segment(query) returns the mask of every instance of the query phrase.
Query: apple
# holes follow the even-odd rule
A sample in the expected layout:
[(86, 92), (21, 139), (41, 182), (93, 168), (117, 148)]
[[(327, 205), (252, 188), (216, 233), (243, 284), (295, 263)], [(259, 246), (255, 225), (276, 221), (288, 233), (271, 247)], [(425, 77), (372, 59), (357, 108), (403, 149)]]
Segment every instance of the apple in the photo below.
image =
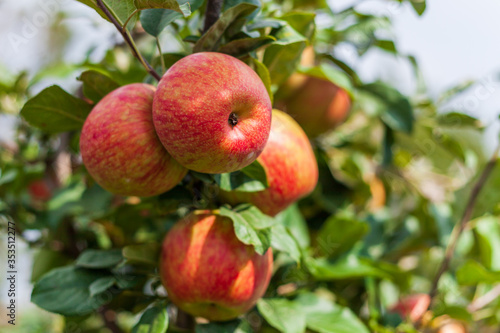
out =
[(269, 139), (264, 150), (257, 160), (264, 167), (268, 179), (269, 187), (264, 190), (255, 192), (231, 191), (232, 192), (220, 191), (221, 197), (233, 205), (245, 202), (252, 203), (267, 215), (274, 216), (296, 201), (312, 192), (318, 182), (318, 170), (316, 158), (308, 138), (302, 129), (292, 117), (280, 110), (273, 110), (272, 124)]
[(39, 201), (46, 201), (50, 200), (52, 196), (52, 192), (51, 189), (48, 184), (44, 179), (40, 179), (34, 181), (30, 183), (28, 187), (28, 191), (32, 199), (32, 200)]
[(249, 310), (266, 291), (271, 277), (273, 263), (272, 248), (262, 255), (255, 252), (254, 248), (239, 241), (234, 232), (233, 223), (229, 218), (218, 215), (212, 211), (195, 211), (176, 223), (168, 233), (163, 242), (160, 263), (160, 274), (162, 282), (167, 291), (169, 299), (181, 309), (194, 316), (205, 318), (212, 321), (223, 321), (235, 318)]
[(345, 120), (351, 107), (351, 101), (348, 93), (342, 88), (329, 81), (314, 77), (308, 77), (304, 84), (293, 94), (287, 99), (283, 103), (285, 111), (294, 117), (294, 118), (302, 127), (309, 136), (314, 137), (338, 126)]
[(390, 311), (400, 314), (404, 318), (408, 318), (412, 322), (416, 322), (421, 319), (428, 309), (431, 301), (430, 296), (427, 294), (420, 293), (422, 294), (414, 294), (401, 298), (398, 303), (391, 308)]
[(247, 65), (241, 61), (228, 55), (212, 52), (202, 52), (190, 55), (178, 61), (165, 73), (160, 82), (153, 103), (153, 120), (159, 138), (170, 154), (182, 165), (194, 171), (206, 173), (224, 173), (238, 170), (252, 163), (263, 150), (269, 136), (272, 106), (267, 90), (258, 75)]
[(174, 160), (164, 148), (156, 135), (152, 119), (152, 105), (155, 88), (147, 84), (137, 83), (127, 85), (114, 90), (97, 103), (85, 121), (80, 138), (80, 148), (83, 162), (89, 173), (101, 186), (111, 192), (119, 195), (138, 196), (144, 197), (157, 195), (167, 191), (179, 183), (188, 171)]

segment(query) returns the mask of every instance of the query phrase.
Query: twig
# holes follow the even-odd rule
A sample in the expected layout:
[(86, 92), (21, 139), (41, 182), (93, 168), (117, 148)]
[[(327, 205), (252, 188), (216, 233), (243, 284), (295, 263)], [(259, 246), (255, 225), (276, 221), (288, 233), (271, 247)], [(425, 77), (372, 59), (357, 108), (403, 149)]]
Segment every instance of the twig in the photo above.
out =
[(445, 256), (435, 277), (429, 295), (433, 301), (437, 293), (438, 284), (441, 277), (448, 269), (456, 247), (459, 238), (465, 228), (466, 225), (471, 219), (475, 204), (482, 189), (496, 165), (500, 151), (500, 144), (495, 150), (493, 155), (483, 170), (479, 179), (472, 190), (460, 223), (455, 226), (450, 237), (450, 240), (446, 249)]
[(467, 308), (467, 310), (471, 313), (475, 312), (483, 308), (493, 301), (497, 300), (500, 295), (500, 284), (497, 284), (495, 287), (485, 294), (479, 297), (472, 302)]
[(140, 53), (131, 37), (126, 28), (121, 25), (114, 16), (105, 5), (102, 0), (96, 0), (97, 5), (115, 26), (131, 49), (134, 56), (138, 59), (148, 72), (152, 76), (159, 81), (161, 77), (144, 58)]
[(98, 311), (100, 315), (103, 320), (106, 327), (107, 328), (113, 333), (123, 333), (123, 331), (117, 324), (115, 319), (114, 318), (110, 318), (108, 317), (113, 317), (117, 315), (111, 310), (104, 306), (98, 310)]
[(208, 0), (207, 5), (205, 16), (205, 19), (203, 32), (204, 32), (208, 31), (213, 24), (218, 20), (221, 12), (223, 0)]

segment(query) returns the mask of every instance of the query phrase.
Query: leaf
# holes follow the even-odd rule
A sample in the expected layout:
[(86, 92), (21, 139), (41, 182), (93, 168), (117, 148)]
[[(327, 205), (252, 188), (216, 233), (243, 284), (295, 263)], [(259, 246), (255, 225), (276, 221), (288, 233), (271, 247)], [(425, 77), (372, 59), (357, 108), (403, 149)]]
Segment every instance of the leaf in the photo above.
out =
[(83, 82), (83, 92), (85, 96), (91, 100), (96, 103), (109, 93), (116, 89), (120, 87), (120, 85), (112, 79), (106, 75), (94, 70), (90, 70), (82, 73), (78, 79)]
[(236, 190), (242, 192), (255, 192), (265, 190), (269, 186), (265, 170), (261, 164), (256, 160), (246, 167), (238, 171), (230, 173), (212, 175), (212, 177), (222, 190), (228, 191), (232, 191)]
[(166, 306), (161, 304), (148, 308), (142, 315), (139, 321), (132, 329), (132, 333), (163, 333), (167, 332), (169, 324), (169, 318)]
[(437, 121), (439, 126), (457, 128), (469, 128), (480, 129), (484, 128), (484, 124), (480, 123), (482, 122), (476, 118), (470, 116), (462, 113), (456, 112), (449, 112), (451, 113), (441, 114), (437, 115)]
[(122, 255), (127, 261), (155, 266), (158, 264), (159, 256), (161, 245), (157, 243), (144, 243), (146, 244), (129, 245), (123, 248)]
[(253, 333), (252, 329), (247, 321), (243, 321), (239, 319), (237, 319), (227, 322), (215, 322), (204, 324), (198, 324), (195, 329), (195, 333)]
[(122, 253), (120, 249), (108, 250), (101, 250), (87, 249), (78, 257), (75, 263), (76, 266), (94, 269), (109, 268), (115, 266), (123, 260)]
[(275, 218), (279, 223), (286, 227), (291, 234), (297, 242), (300, 248), (305, 249), (310, 246), (310, 239), (309, 230), (306, 222), (299, 209), (297, 204), (293, 204), (283, 211), (278, 214)]
[(306, 258), (305, 263), (308, 270), (316, 279), (321, 281), (336, 280), (359, 278), (370, 276), (385, 278), (390, 278), (389, 274), (364, 262), (355, 256), (351, 255), (346, 258), (332, 263), (325, 258), (313, 259), (315, 258)]
[(426, 0), (410, 0), (412, 6), (417, 14), (420, 16), (425, 12), (426, 8)]
[(474, 228), (474, 232), (477, 238), (476, 242), (479, 249), (481, 260), (484, 266), (494, 271), (500, 271), (500, 217), (488, 216), (479, 218), (473, 222)]
[(361, 86), (360, 88), (379, 98), (387, 107), (386, 111), (382, 114), (382, 118), (391, 128), (408, 133), (412, 133), (414, 119), (413, 116), (413, 109), (408, 99), (405, 97), (395, 89), (381, 82), (379, 82)]
[(277, 39), (271, 36), (261, 36), (263, 37), (249, 38), (237, 39), (230, 42), (224, 45), (219, 48), (218, 52), (227, 54), (231, 55), (235, 57), (240, 57), (245, 56), (249, 53), (271, 43)]
[(277, 298), (273, 299), (260, 299), (257, 303), (257, 308), (261, 314), (271, 326), (282, 332), (293, 333), (302, 333), (306, 331), (306, 318), (300, 307), (295, 303), (286, 299)]
[(271, 103), (273, 103), (274, 97), (271, 87), (271, 79), (269, 71), (265, 65), (256, 59), (252, 58), (254, 65), (254, 69), (264, 84), (271, 100)]
[(100, 271), (88, 270), (71, 266), (61, 268), (55, 269), (42, 277), (34, 286), (31, 297), (32, 302), (45, 310), (67, 316), (83, 316), (92, 312), (111, 300), (109, 296), (103, 297), (99, 294), (94, 296), (90, 296), (90, 285), (96, 281), (108, 275)]
[[(353, 245), (363, 238), (369, 232), (369, 227), (367, 223), (353, 219), (334, 216), (330, 216), (326, 221), (318, 233), (317, 242), (320, 251), (325, 255), (332, 257), (337, 256), (351, 249)], [(342, 233), (338, 231), (342, 229)]]
[(254, 205), (239, 205), (235, 210), (231, 210), (223, 206), (220, 209), (220, 215), (230, 218), (233, 222), (235, 233), (238, 239), (245, 244), (254, 246), (256, 252), (262, 255), (267, 251), (271, 244), (270, 239), (270, 228), (275, 222), (272, 218), (259, 211)]
[(42, 276), (54, 268), (63, 266), (71, 262), (71, 260), (63, 254), (61, 252), (45, 248), (41, 248), (34, 256), (33, 261), (33, 265), (31, 275), (31, 282), (35, 282), (39, 280)]
[(232, 23), (239, 19), (243, 18), (251, 14), (258, 7), (252, 4), (246, 3), (241, 3), (225, 11), (220, 17), (212, 26), (198, 41), (193, 48), (193, 52), (212, 51), (216, 50), (224, 33)]
[(26, 102), (20, 113), (30, 125), (37, 127), (46, 132), (51, 133), (55, 133), (80, 129), (93, 106), (69, 94), (58, 86), (52, 86), (45, 89), (37, 95)]
[(480, 283), (494, 284), (500, 282), (500, 271), (494, 272), (487, 269), (479, 263), (472, 260), (470, 260), (465, 263), (457, 270), (456, 275), (457, 280), (459, 284), (464, 285), (476, 285)]
[(280, 19), (286, 22), (297, 32), (308, 39), (312, 39), (315, 29), (315, 22), (316, 14), (314, 13), (302, 11), (296, 11), (284, 14)]
[(279, 223), (271, 228), (271, 244), (273, 248), (283, 252), (289, 255), (295, 262), (300, 263), (301, 253), (298, 243), (284, 226)]
[(97, 295), (107, 290), (116, 283), (116, 281), (115, 277), (111, 276), (106, 276), (94, 281), (89, 287), (90, 297), (96, 296)]
[(181, 13), (172, 10), (166, 9), (146, 9), (141, 12), (140, 16), (140, 20), (143, 27), (145, 31), (149, 34), (153, 36), (158, 37), (161, 32), (171, 23), (175, 20), (182, 17)]
[(299, 68), (298, 72), (325, 80), (329, 81), (351, 93), (352, 95), (352, 86), (350, 78), (345, 73), (326, 63), (322, 63), (320, 66), (305, 68)]
[(348, 308), (337, 305), (328, 300), (319, 297), (312, 293), (303, 293), (294, 301), (301, 306), (300, 307), (306, 318), (306, 326), (310, 329), (320, 333), (350, 333), (354, 332), (361, 333), (369, 333), (369, 331), (360, 319)]
[(191, 7), (190, 3), (198, 3), (198, 0), (193, 1), (185, 0), (178, 0), (180, 1), (172, 0), (133, 0), (134, 4), (136, 8), (141, 10), (144, 9), (151, 9), (156, 8), (173, 10), (182, 14), (185, 16), (189, 16), (191, 13)]

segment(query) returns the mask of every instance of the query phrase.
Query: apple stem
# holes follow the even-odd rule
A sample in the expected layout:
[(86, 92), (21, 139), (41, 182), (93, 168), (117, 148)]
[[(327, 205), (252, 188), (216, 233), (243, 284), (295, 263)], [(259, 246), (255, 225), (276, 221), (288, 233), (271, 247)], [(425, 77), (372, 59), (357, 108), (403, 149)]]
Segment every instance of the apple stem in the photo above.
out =
[(233, 112), (232, 112), (229, 117), (228, 120), (229, 125), (233, 128), (235, 126), (238, 124), (238, 119), (237, 115)]
[(221, 12), (223, 0), (208, 0), (207, 5), (205, 16), (205, 20), (203, 32), (207, 32), (210, 28), (219, 18)]
[(117, 20), (104, 3), (103, 0), (96, 0), (97, 5), (115, 26), (122, 36), (132, 51), (132, 53), (141, 63), (145, 68), (149, 74), (159, 81), (161, 77), (152, 67), (147, 61), (140, 53), (131, 37), (126, 28), (126, 26), (122, 26)]
[(446, 272), (453, 257), (458, 240), (465, 229), (472, 216), (476, 202), (481, 191), (496, 165), (499, 157), (500, 149), (500, 144), (495, 150), (492, 156), (481, 173), (480, 177), (474, 186), (472, 190), (463, 215), (459, 223), (455, 225), (445, 252), (445, 256), (433, 281), (432, 287), (429, 295), (431, 298), (431, 304), (437, 294), (438, 283), (442, 275)]

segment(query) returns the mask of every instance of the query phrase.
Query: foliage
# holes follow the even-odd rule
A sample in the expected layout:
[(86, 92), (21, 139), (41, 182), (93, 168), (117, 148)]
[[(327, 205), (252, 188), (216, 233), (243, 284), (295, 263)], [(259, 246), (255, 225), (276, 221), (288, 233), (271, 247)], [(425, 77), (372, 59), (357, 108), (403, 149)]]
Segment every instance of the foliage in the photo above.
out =
[[(378, 37), (391, 30), (391, 17), (363, 14), (352, 7), (336, 13), (323, 1), (253, 1), (226, 0), (219, 20), (204, 33), (200, 33), (206, 8), (203, 1), (104, 1), (117, 21), (131, 31), (145, 54), (157, 43), (157, 38), (168, 31), (181, 40), (182, 48), (176, 53), (150, 54), (155, 71), (163, 72), (179, 59), (193, 52), (214, 51), (230, 54), (249, 64), (261, 77), (272, 98), (280, 95), (289, 77), (296, 72), (327, 79), (346, 89), (355, 102), (347, 123), (313, 141), (320, 171), (320, 181), (312, 194), (273, 218), (265, 215), (252, 205), (220, 206), (217, 189), (256, 192), (269, 186), (263, 167), (257, 162), (233, 174), (208, 175), (191, 172), (175, 189), (153, 198), (121, 197), (106, 192), (93, 181), (81, 163), (78, 150), (79, 131), (92, 106), (113, 89), (130, 82), (151, 82), (151, 77), (131, 55), (118, 45), (98, 64), (87, 60), (73, 67), (82, 88), (72, 94), (57, 86), (50, 86), (33, 96), (24, 74), (0, 85), (2, 101), (13, 101), (20, 109), (15, 146), (4, 145), (0, 151), (0, 216), (16, 221), (20, 235), (38, 253), (34, 265), (32, 302), (45, 310), (65, 316), (66, 329), (76, 322), (81, 332), (98, 332), (107, 323), (99, 318), (109, 310), (129, 319), (119, 323), (122, 328), (136, 332), (175, 332), (187, 327), (184, 318), (174, 310), (159, 281), (157, 259), (162, 238), (177, 220), (193, 209), (216, 209), (233, 221), (237, 237), (263, 254), (271, 245), (275, 254), (274, 273), (265, 297), (244, 317), (225, 323), (195, 323), (194, 332), (332, 332), (415, 332), (413, 325), (389, 310), (402, 295), (429, 291), (451, 235), (486, 160), (478, 142), (483, 127), (476, 119), (458, 112), (442, 114), (443, 102), (449, 98), (448, 91), (437, 102), (421, 94), (410, 98), (385, 82), (363, 82), (354, 69), (337, 56), (337, 47), (349, 43), (360, 57), (376, 47), (417, 65), (412, 57), (400, 54), (394, 41)], [(449, 271), (443, 276), (432, 311), (467, 322), (473, 332), (500, 326), (500, 301), (495, 299), (478, 312), (467, 306), (500, 283), (500, 218), (499, 199), (500, 165), (496, 167), (460, 240)], [(320, 61), (316, 66), (300, 66), (301, 53), (312, 44)], [(35, 181), (44, 184), (51, 196), (42, 199), (32, 188)], [(420, 16), (425, 10), (425, 1), (408, 1)], [(106, 18), (96, 1), (79, 1), (93, 8)], [(130, 66), (119, 66), (116, 54), (126, 58)], [(317, 24), (319, 15), (332, 24)], [(16, 112), (2, 104), (3, 112)], [(453, 97), (463, 91), (451, 89)]]

